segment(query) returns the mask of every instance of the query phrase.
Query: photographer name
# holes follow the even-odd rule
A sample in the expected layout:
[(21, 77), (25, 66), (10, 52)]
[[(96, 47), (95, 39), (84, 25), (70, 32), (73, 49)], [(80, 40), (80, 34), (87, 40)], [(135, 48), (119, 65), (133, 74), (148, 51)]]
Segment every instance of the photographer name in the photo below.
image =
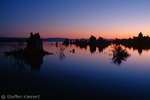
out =
[(17, 95), (7, 95), (6, 98), (9, 99), (40, 99), (40, 95), (21, 95), (15, 94)]

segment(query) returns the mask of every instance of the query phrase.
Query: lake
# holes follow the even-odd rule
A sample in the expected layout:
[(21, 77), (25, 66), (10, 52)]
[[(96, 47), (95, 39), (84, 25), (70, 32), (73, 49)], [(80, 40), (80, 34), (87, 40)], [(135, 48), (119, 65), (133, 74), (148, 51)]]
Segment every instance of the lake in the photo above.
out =
[(10, 51), (10, 47), (15, 43), (5, 42), (1, 42), (0, 45), (0, 76), (1, 82), (0, 95), (40, 95), (40, 99), (56, 99), (85, 100), (89, 99), (94, 100), (150, 100), (150, 50), (139, 50), (131, 48), (127, 48), (121, 45), (119, 46), (131, 55), (127, 57), (122, 57), (122, 56), (118, 58), (114, 56), (113, 52), (116, 46), (112, 44), (107, 47), (102, 49), (100, 48), (95, 48), (94, 50), (87, 46), (87, 48), (81, 48), (74, 45), (65, 46), (64, 47), (60, 41), (56, 47), (55, 42), (43, 42), (44, 50), (54, 54), (50, 55), (47, 55), (43, 57), (32, 59), (20, 59), (13, 57), (9, 56), (5, 56), (3, 52), (6, 51)]

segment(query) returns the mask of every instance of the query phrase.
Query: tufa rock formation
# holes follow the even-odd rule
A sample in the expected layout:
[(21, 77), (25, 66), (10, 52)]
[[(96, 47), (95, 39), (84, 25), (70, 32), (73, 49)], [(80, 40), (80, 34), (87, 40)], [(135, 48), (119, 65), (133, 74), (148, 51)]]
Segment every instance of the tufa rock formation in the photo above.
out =
[(30, 39), (27, 40), (27, 46), (25, 50), (28, 52), (32, 53), (36, 53), (39, 52), (44, 51), (43, 48), (43, 43), (41, 39), (40, 40), (40, 36), (39, 33), (35, 33), (35, 35), (33, 35), (32, 31), (30, 34)]

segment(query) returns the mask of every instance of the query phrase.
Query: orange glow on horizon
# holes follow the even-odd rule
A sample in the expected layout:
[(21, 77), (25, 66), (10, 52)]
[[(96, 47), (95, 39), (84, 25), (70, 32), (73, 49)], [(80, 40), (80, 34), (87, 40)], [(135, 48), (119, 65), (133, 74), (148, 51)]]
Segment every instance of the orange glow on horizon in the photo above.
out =
[(23, 32), (21, 33), (22, 35), (20, 36), (20, 34), (19, 35), (20, 31), (18, 34), (13, 33), (16, 35), (10, 36), (12, 35), (6, 37), (8, 37), (27, 37), (27, 39), (30, 35), (30, 32), (33, 32), (33, 33), (38, 32), (39, 32), (39, 33), (42, 39), (43, 38), (63, 38), (76, 39), (80, 39), (82, 38), (89, 39), (91, 35), (95, 36), (98, 40), (99, 37), (102, 37), (106, 39), (116, 39), (116, 38), (120, 39), (127, 38), (125, 39), (132, 38), (134, 37), (132, 36), (139, 36), (137, 35), (141, 32), (143, 33), (143, 36), (148, 36), (146, 35), (150, 36), (150, 34), (147, 33), (150, 33), (150, 31), (139, 31), (140, 30), (134, 31), (130, 31), (130, 32), (118, 30), (118, 32), (114, 33), (116, 32), (111, 32), (111, 30), (106, 32), (105, 31), (99, 32), (97, 32), (99, 30), (94, 31), (89, 31), (79, 32), (81, 31), (77, 32), (79, 31), (71, 32), (72, 31), (66, 32), (68, 31), (64, 32), (52, 31), (53, 32), (46, 31), (42, 32), (44, 31), (35, 31), (36, 32), (33, 31)]
[[(75, 34), (66, 34), (68, 33), (60, 34), (48, 34), (42, 35), (41, 33), (41, 37), (44, 38), (58, 38), (56, 37), (60, 38), (64, 38), (75, 39), (81, 39), (82, 38), (89, 39), (91, 35), (95, 36), (98, 40), (99, 37), (102, 37), (106, 39), (117, 39), (115, 38), (122, 39), (126, 38), (124, 39), (133, 38), (133, 36), (136, 36), (137, 37), (140, 32), (139, 30), (139, 32), (129, 33), (120, 34), (114, 33), (110, 34), (100, 33), (90, 33), (92, 34), (88, 33), (84, 33), (80, 34), (81, 33)], [(143, 36), (148, 36), (146, 35), (150, 36), (149, 34), (144, 34), (146, 32), (141, 32), (143, 33)]]

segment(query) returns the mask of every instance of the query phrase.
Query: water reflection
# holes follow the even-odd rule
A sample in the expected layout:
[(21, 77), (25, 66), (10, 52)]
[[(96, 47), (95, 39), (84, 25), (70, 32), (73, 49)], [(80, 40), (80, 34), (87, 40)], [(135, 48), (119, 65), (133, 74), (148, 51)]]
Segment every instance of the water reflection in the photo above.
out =
[[(39, 71), (41, 67), (41, 66), (43, 63), (43, 56), (39, 55), (34, 55), (24, 56), (20, 57), (22, 56), (17, 56), (11, 55), (11, 59), (12, 58), (14, 58), (14, 62), (13, 67), (17, 67), (18, 69), (18, 71), (23, 71), (21, 70), (25, 69), (25, 64), (26, 64), (31, 67), (31, 71)], [(6, 56), (10, 56), (10, 55), (4, 55)]]
[(143, 51), (145, 51), (146, 49), (146, 51), (150, 50), (150, 46), (141, 45), (137, 46), (138, 45), (131, 46), (131, 47), (123, 45), (126, 47), (130, 49), (133, 48), (133, 50), (139, 51), (137, 52), (139, 53), (137, 54), (142, 55)]
[(23, 59), (21, 59), (15, 58), (14, 60), (14, 64), (12, 66), (18, 69), (17, 70), (17, 71), (21, 71), (25, 69), (25, 65)]
[(140, 46), (135, 45), (134, 46), (128, 47), (130, 46), (124, 46), (126, 47), (130, 49), (131, 49), (131, 47), (134, 49), (132, 50), (137, 50), (140, 56), (142, 54), (143, 50), (149, 50), (150, 48), (149, 46), (145, 46), (139, 45)]
[(139, 48), (138, 51), (138, 52), (141, 56), (142, 52), (142, 48)]
[(62, 46), (64, 45), (60, 45), (58, 46), (60, 47), (56, 46), (58, 48), (58, 52), (56, 52), (59, 57), (59, 59), (60, 61), (66, 59), (66, 57), (64, 53), (65, 49), (66, 48)]
[(58, 42), (56, 42), (55, 45), (58, 49)]
[[(136, 99), (137, 100), (142, 100), (144, 97), (149, 99), (150, 81), (150, 72), (149, 74), (150, 66), (149, 68), (150, 63), (148, 59), (150, 57), (148, 52), (143, 51), (141, 56), (137, 55), (137, 51), (133, 51), (133, 49), (124, 50), (125, 47), (121, 45), (120, 46), (112, 45), (105, 49), (101, 48), (97, 48), (96, 51), (97, 52), (101, 51), (103, 53), (91, 55), (90, 50), (90, 46), (87, 46), (87, 50), (82, 49), (78, 48), (74, 45), (66, 47), (65, 46), (61, 47), (61, 45), (57, 44), (57, 48), (54, 42), (52, 46), (49, 42), (44, 44), (44, 50), (55, 53), (59, 51), (59, 55), (56, 54), (52, 56), (38, 57), (34, 57), (31, 59), (27, 58), (16, 58), (16, 60), (13, 60), (14, 65), (20, 70), (24, 70), (24, 67), (27, 67), (27, 62), (31, 68), (31, 69), (36, 70), (40, 70), (41, 67), (43, 69), (37, 73), (32, 73), (28, 72), (28, 70), (22, 73), (17, 73), (13, 71), (8, 71), (12, 67), (11, 63), (7, 64), (9, 61), (3, 57), (1, 52), (0, 58), (1, 56), (1, 73), (4, 77), (2, 80), (3, 87), (6, 92), (3, 94), (8, 94), (8, 91), (16, 91), (12, 93), (17, 93), (23, 90), (25, 95), (27, 89), (31, 89), (31, 94), (36, 93), (32, 90), (38, 91), (36, 92), (44, 97), (46, 96), (41, 94), (46, 94), (47, 97), (62, 97), (63, 95), (67, 96), (70, 95), (70, 98), (78, 96), (77, 99), (79, 99), (79, 96), (89, 99), (87, 96), (92, 97), (90, 98), (97, 97), (93, 99), (106, 99), (110, 100), (112, 99), (116, 100), (116, 98), (122, 100), (122, 97), (127, 100), (131, 99), (132, 100)], [(4, 45), (0, 50), (2, 51), (9, 49), (9, 46)], [(109, 56), (110, 52), (112, 54), (111, 58), (112, 64), (110, 64)], [(65, 59), (63, 63), (59, 61), (58, 57), (62, 59)], [(132, 55), (129, 60), (128, 51)], [(123, 67), (114, 67), (119, 65), (119, 64)], [(61, 56), (60, 55), (65, 55), (65, 57)], [(111, 47), (111, 46), (113, 46), (113, 51)], [(140, 93), (142, 95), (137, 95)], [(12, 84), (9, 83), (14, 83)]]
[[(14, 62), (13, 66), (18, 68), (18, 71), (20, 71), (25, 69), (25, 64), (31, 67), (31, 71), (39, 71), (41, 67), (41, 66), (43, 63), (43, 58), (44, 56), (35, 55), (33, 56), (29, 55), (31, 56), (17, 57), (19, 56), (12, 56), (10, 57), (14, 58)], [(61, 43), (55, 42), (55, 45), (48, 45), (50, 49), (53, 49), (53, 52), (56, 52), (56, 56), (58, 56), (58, 60), (62, 61), (65, 60), (68, 55), (68, 53), (75, 53), (76, 50), (77, 52), (77, 54), (79, 49), (76, 48), (76, 46), (82, 49), (84, 47), (80, 46), (76, 45), (77, 44), (72, 44), (72, 47), (71, 45), (66, 47), (67, 46), (62, 45)], [(113, 50), (111, 52), (113, 53), (112, 56), (111, 60), (113, 64), (120, 65), (121, 65), (123, 61), (126, 61), (130, 55), (127, 51), (125, 48), (124, 50), (124, 46), (120, 45), (118, 45), (112, 44)], [(91, 52), (92, 55), (95, 51), (96, 53), (96, 48), (98, 48), (97, 50), (100, 52), (105, 52), (106, 47), (107, 47), (109, 46), (107, 45), (108, 46), (102, 45), (95, 46), (89, 45), (87, 50), (85, 51), (83, 49), (83, 53), (84, 52), (88, 51), (86, 52)], [(138, 49), (139, 54), (143, 54), (142, 53), (143, 48), (135, 48), (134, 46), (133, 50)], [(52, 47), (56, 47), (57, 48), (52, 48)], [(89, 55), (88, 55), (89, 57), (91, 56)], [(5, 56), (7, 56), (6, 54)], [(68, 49), (70, 50), (67, 50)]]
[(115, 64), (121, 65), (120, 64), (123, 62), (121, 61), (126, 61), (127, 59), (130, 55), (127, 51), (127, 50), (122, 48), (121, 45), (116, 45), (118, 46), (114, 45), (112, 52), (113, 52), (112, 62)]
[(96, 46), (94, 46), (90, 45), (90, 50), (91, 54), (95, 52), (96, 50)]
[(31, 57), (29, 56), (24, 59), (25, 63), (29, 65), (31, 67), (31, 71), (39, 71), (41, 67), (41, 66), (43, 63), (43, 56), (37, 56)]

